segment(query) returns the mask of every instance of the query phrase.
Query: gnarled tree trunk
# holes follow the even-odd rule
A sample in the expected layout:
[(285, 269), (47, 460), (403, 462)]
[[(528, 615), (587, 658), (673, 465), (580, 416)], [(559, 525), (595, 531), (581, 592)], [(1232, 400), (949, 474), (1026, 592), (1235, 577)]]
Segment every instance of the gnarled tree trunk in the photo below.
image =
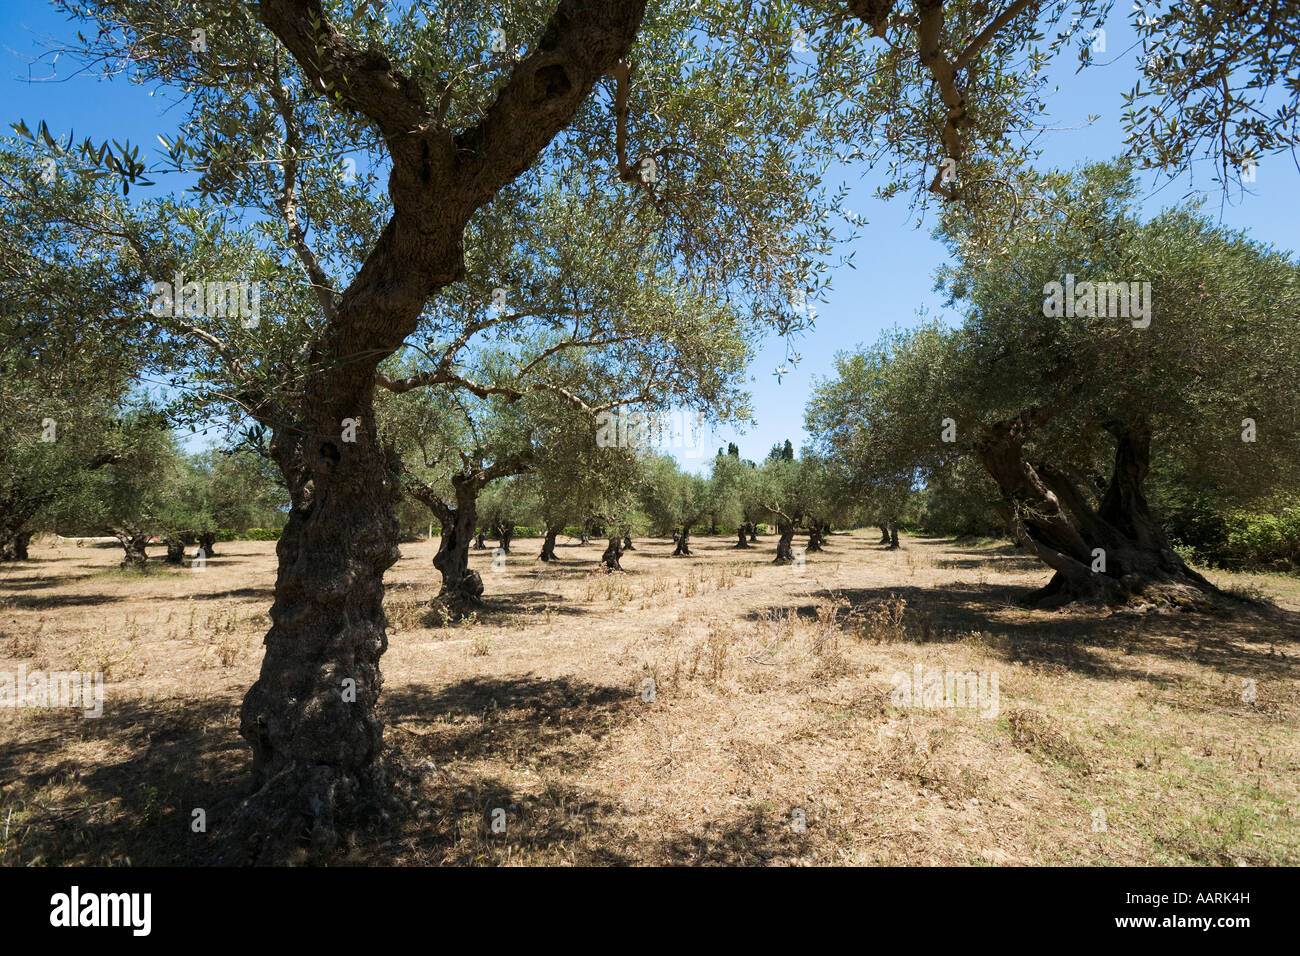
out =
[(215, 546), (216, 534), (212, 532), (203, 532), (198, 535), (198, 546), (205, 558), (210, 558), (215, 556)]
[(148, 536), (140, 531), (125, 529), (116, 529), (113, 534), (121, 543), (124, 550), (124, 557), (120, 567), (141, 570), (147, 568), (147, 550)]
[[(326, 316), (319, 337), (308, 345), (305, 373), (282, 409), (267, 397), (259, 415), (275, 427), (271, 450), (290, 487), (292, 510), (277, 547), (279, 567), (262, 672), (242, 703), (241, 733), (252, 747), (257, 789), (226, 824), (222, 858), (231, 862), (284, 862), (305, 844), (318, 856), (336, 847), (343, 832), (390, 805), (393, 778), (379, 759), (383, 737), (375, 708), (382, 683), (378, 663), (386, 647), (383, 574), (398, 558), (397, 487), (374, 435), (372, 402), (378, 364), (414, 332), (432, 295), (465, 276), (463, 235), (474, 213), (523, 172), (573, 117), (591, 89), (629, 50), (640, 24), (644, 3), (590, 4), (561, 0), (540, 36), (513, 68), (484, 116), (454, 138), (413, 80), (400, 74), (380, 51), (359, 52), (317, 4), (262, 0), (256, 14), (301, 66), (311, 86), (356, 117), (368, 117), (381, 131), (392, 164), (387, 180), (393, 211), (351, 282), (337, 293), (306, 243), (296, 212), (295, 165), (286, 160), (281, 212)], [(473, 521), (456, 527), (467, 547), (473, 531)]]
[(888, 528), (889, 532), (889, 539), (888, 550), (894, 550), (899, 549), (900, 547), (897, 525), (891, 521)]
[(383, 730), (375, 709), (382, 685), (379, 662), (387, 647), (383, 574), (398, 558), (397, 488), (377, 442), (370, 415), (359, 417), (353, 441), (341, 441), (340, 422), (370, 408), (371, 384), (363, 377), (354, 393), (323, 397), (296, 441), (278, 432), (271, 449), (286, 477), (293, 505), (277, 547), (279, 566), (262, 671), (242, 703), (240, 732), (252, 747), (257, 790), (241, 808), (230, 838), (237, 853), (231, 862), (284, 862), (304, 849), (316, 856), (336, 848), (341, 835), (386, 809), (392, 786), (379, 758)]
[(891, 541), (890, 530), (887, 523), (884, 523), (877, 525), (881, 531), (881, 537), (878, 544), (889, 545)]
[(29, 544), (31, 537), (31, 532), (19, 530), (6, 533), (0, 536), (0, 560), (7, 561), (24, 561), (29, 560)]
[(738, 527), (738, 539), (735, 548), (750, 548), (749, 540), (747, 536), (749, 531), (750, 525), (743, 523)]
[(823, 528), (821, 524), (815, 522), (810, 524), (808, 531), (808, 544), (806, 549), (807, 553), (822, 552), (824, 543)]
[(625, 533), (623, 537), (623, 551), (629, 551), (636, 550), (633, 545), (632, 539), (629, 533)]
[(623, 571), (620, 560), (624, 550), (620, 539), (617, 535), (613, 535), (608, 538), (608, 545), (602, 555), (601, 561), (605, 571)]
[(795, 559), (791, 548), (795, 530), (793, 523), (778, 523), (779, 535), (775, 557), (773, 563), (778, 565), (792, 563)]
[(165, 564), (181, 566), (184, 562), (185, 541), (180, 537), (170, 537), (165, 540), (166, 547)]
[(676, 556), (691, 556), (691, 552), (689, 548), (689, 539), (690, 525), (684, 524), (680, 529), (679, 533), (676, 537), (676, 547), (673, 553)]
[(1150, 466), (1151, 431), (1145, 424), (1110, 422), (1106, 426), (1117, 442), (1110, 483), (1096, 507), (1073, 475), (1048, 463), (1029, 464), (1022, 451), (1029, 430), (1024, 416), (994, 424), (976, 447), (977, 454), (1015, 512), (1029, 549), (1056, 572), (1046, 586), (1024, 598), (1026, 604), (1056, 606), (1074, 601), (1120, 603), (1136, 597), (1160, 604), (1194, 606), (1221, 592), (1174, 553), (1145, 499), (1144, 486)]
[(500, 550), (506, 554), (510, 554), (510, 545), (513, 538), (514, 526), (502, 523), (498, 523), (494, 528), (494, 534), (498, 537)]
[(470, 544), (473, 539), (477, 493), (470, 495), (460, 487), (456, 487), (457, 504), (442, 521), (442, 533), (439, 548), (432, 561), (442, 578), (441, 587), (435, 600), (455, 616), (459, 617), (482, 604), (483, 582), (479, 573), (468, 567)]
[(547, 526), (542, 549), (539, 556), (542, 561), (546, 562), (558, 560), (554, 552), (558, 529)]

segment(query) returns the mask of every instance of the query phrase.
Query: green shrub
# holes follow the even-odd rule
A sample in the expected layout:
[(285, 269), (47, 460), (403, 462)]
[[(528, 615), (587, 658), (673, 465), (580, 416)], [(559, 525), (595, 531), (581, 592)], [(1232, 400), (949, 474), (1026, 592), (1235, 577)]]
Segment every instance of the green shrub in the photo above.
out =
[(1223, 552), (1223, 560), (1230, 565), (1242, 567), (1267, 567), (1285, 569), (1300, 567), (1300, 504), (1272, 512), (1232, 511), (1227, 516), (1227, 540)]

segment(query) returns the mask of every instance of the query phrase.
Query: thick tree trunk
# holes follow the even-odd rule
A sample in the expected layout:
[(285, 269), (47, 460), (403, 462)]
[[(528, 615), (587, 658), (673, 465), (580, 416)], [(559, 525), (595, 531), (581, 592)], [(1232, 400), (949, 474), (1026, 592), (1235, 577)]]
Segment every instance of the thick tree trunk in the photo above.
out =
[(878, 525), (878, 526), (882, 533), (882, 535), (878, 543), (885, 545), (889, 545), (891, 541), (890, 530), (888, 524), (883, 523)]
[(542, 561), (546, 562), (557, 560), (554, 550), (556, 545), (557, 529), (547, 528), (542, 549), (539, 556)]
[(633, 545), (633, 542), (630, 533), (625, 533), (623, 537), (623, 551), (631, 551), (636, 550)]
[(735, 548), (749, 548), (750, 544), (747, 536), (750, 526), (743, 522), (738, 529), (738, 539)]
[(806, 550), (807, 553), (822, 552), (824, 540), (822, 533), (822, 525), (813, 522), (808, 529), (808, 544)]
[(122, 545), (124, 552), (124, 557), (120, 567), (141, 570), (147, 568), (147, 547), (148, 535), (137, 531), (118, 530), (113, 533)]
[(792, 563), (794, 559), (792, 545), (795, 529), (792, 524), (780, 524), (776, 553), (773, 563), (780, 565)]
[(749, 533), (749, 543), (757, 543), (757, 524), (752, 522), (748, 523)]
[(601, 558), (602, 565), (606, 571), (623, 571), (620, 561), (624, 549), (618, 535), (613, 535), (608, 538), (608, 545)]
[(0, 536), (0, 560), (7, 561), (24, 561), (29, 560), (29, 543), (32, 535), (28, 531), (7, 532)]
[(216, 534), (212, 532), (205, 532), (198, 535), (198, 547), (202, 551), (205, 558), (210, 558), (215, 556), (215, 546)]
[[(382, 685), (379, 661), (387, 646), (383, 574), (398, 558), (397, 489), (376, 440), (370, 415), (371, 385), (363, 379), (356, 394), (320, 400), (297, 441), (277, 433), (271, 447), (291, 489), (292, 509), (276, 550), (280, 564), (261, 674), (242, 702), (240, 733), (252, 747), (257, 790), (240, 809), (230, 827), (227, 862), (289, 862), (305, 851), (314, 858), (334, 850), (342, 835), (390, 809), (393, 789), (390, 771), (381, 763), (382, 727), (375, 710)], [(340, 441), (340, 421), (356, 418), (355, 441)]]
[(167, 565), (183, 565), (184, 561), (185, 542), (181, 537), (166, 538), (166, 554), (164, 560)]
[(691, 556), (691, 552), (689, 548), (689, 539), (690, 525), (682, 525), (680, 532), (676, 537), (676, 547), (674, 551), (674, 556)]
[(485, 539), (485, 534), (483, 530), (478, 529), (475, 534), (475, 541), (473, 547), (474, 550), (486, 550)]
[(894, 522), (889, 522), (889, 541), (888, 550), (894, 550), (899, 549), (900, 545), (897, 526)]
[(506, 554), (510, 554), (510, 545), (513, 538), (514, 526), (499, 523), (494, 526), (494, 534), (498, 538), (500, 549)]
[(1117, 442), (1111, 480), (1098, 506), (1094, 506), (1073, 476), (1047, 463), (1032, 465), (1022, 456), (1026, 430), (1022, 417), (994, 424), (976, 449), (981, 461), (1012, 506), (1030, 550), (1056, 572), (1046, 586), (1024, 598), (1026, 604), (1055, 607), (1073, 601), (1120, 603), (1136, 598), (1160, 605), (1201, 606), (1207, 597), (1221, 593), (1174, 552), (1145, 500), (1144, 485), (1149, 470), (1151, 433), (1144, 424), (1110, 423), (1106, 426)]

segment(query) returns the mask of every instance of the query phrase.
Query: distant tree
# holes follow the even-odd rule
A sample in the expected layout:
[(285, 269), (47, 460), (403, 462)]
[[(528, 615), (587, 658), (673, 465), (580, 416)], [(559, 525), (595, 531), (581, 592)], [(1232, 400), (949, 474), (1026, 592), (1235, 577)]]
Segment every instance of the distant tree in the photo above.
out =
[(672, 533), (676, 540), (674, 556), (690, 556), (689, 540), (691, 531), (708, 517), (710, 502), (708, 481), (701, 476), (682, 472), (674, 459), (667, 456), (654, 456), (648, 462), (641, 488), (642, 507), (653, 525), (660, 533)]
[(147, 560), (147, 546), (150, 536), (166, 532), (168, 510), (182, 481), (184, 461), (174, 437), (165, 419), (158, 411), (147, 406), (138, 406), (124, 412), (114, 423), (108, 436), (111, 461), (88, 476), (79, 505), (85, 523), (94, 530), (110, 533), (118, 539), (124, 550), (123, 567), (145, 569)]
[(811, 495), (804, 471), (798, 462), (777, 455), (767, 460), (758, 471), (756, 496), (769, 520), (776, 525), (778, 534), (774, 564), (787, 564), (794, 560), (792, 545), (794, 534), (805, 526)]
[(777, 444), (773, 446), (768, 455), (768, 461), (779, 460), (791, 461), (795, 459), (794, 450), (791, 442), (788, 438), (783, 444)]

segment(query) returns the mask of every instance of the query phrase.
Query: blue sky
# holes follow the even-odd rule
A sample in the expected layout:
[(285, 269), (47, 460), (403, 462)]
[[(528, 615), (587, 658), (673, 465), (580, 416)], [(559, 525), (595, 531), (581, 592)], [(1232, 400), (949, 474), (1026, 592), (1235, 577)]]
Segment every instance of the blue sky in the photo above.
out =
[[(944, 258), (944, 248), (929, 236), (929, 226), (915, 228), (915, 215), (903, 201), (883, 202), (870, 198), (881, 179), (869, 170), (846, 166), (841, 172), (854, 189), (847, 205), (867, 221), (853, 247), (857, 268), (836, 272), (828, 302), (818, 304), (816, 328), (794, 344), (803, 360), (778, 383), (772, 372), (785, 359), (786, 343), (775, 336), (767, 341), (750, 370), (756, 425), (740, 435), (728, 428), (699, 438), (696, 449), (678, 451), (677, 456), (688, 469), (701, 470), (718, 446), (735, 440), (746, 458), (761, 458), (772, 445), (790, 438), (798, 448), (805, 440), (802, 410), (814, 380), (830, 374), (836, 352), (872, 342), (886, 327), (914, 324), (919, 310), (945, 314), (933, 289), (933, 273)], [(43, 78), (70, 75), (71, 61), (30, 63), (43, 50), (42, 39), (72, 37), (72, 27), (43, 2), (8, 2), (0, 8), (0, 98), (5, 126), (21, 118), (31, 126), (43, 118), (57, 134), (73, 130), (80, 137), (129, 139), (152, 156), (158, 135), (174, 125), (165, 112), (176, 102), (121, 81), (106, 82), (83, 76), (50, 83)], [(1066, 166), (1113, 157), (1122, 149), (1122, 94), (1132, 87), (1137, 76), (1135, 52), (1122, 53), (1135, 39), (1126, 21), (1117, 18), (1107, 25), (1108, 64), (1098, 64), (1077, 75), (1070, 53), (1049, 74), (1057, 87), (1042, 125), (1051, 129), (1041, 140), (1043, 166)], [(1300, 222), (1300, 176), (1288, 155), (1262, 157), (1250, 194), (1233, 196), (1221, 213), (1224, 225), (1248, 230), (1254, 238), (1292, 251), (1297, 247), (1295, 223)], [(1194, 171), (1171, 183), (1149, 179), (1146, 207), (1148, 214), (1179, 201), (1196, 186), (1210, 191), (1206, 213), (1219, 216), (1220, 199), (1209, 170)], [(1126, 4), (1117, 4), (1117, 17), (1127, 15)], [(1089, 114), (1099, 117), (1087, 126)]]

